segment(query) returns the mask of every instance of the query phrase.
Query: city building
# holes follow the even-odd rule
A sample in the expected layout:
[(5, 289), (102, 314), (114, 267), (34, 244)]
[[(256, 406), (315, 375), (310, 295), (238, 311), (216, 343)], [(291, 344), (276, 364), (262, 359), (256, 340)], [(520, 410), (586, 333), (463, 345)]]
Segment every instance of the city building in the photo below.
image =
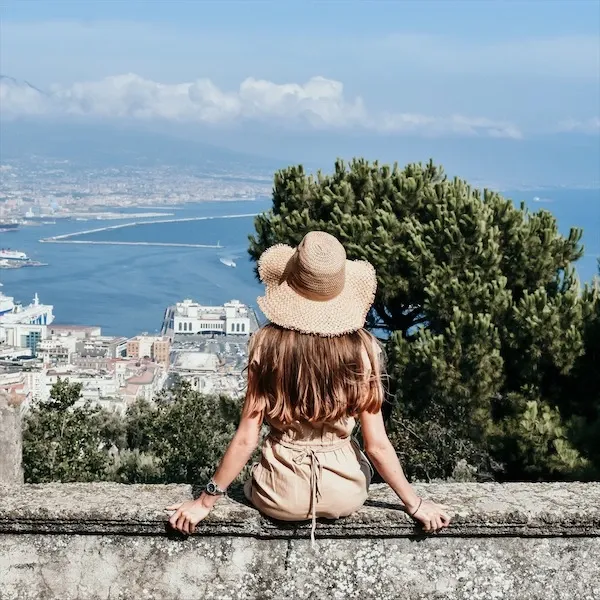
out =
[(237, 300), (232, 300), (221, 306), (204, 306), (190, 299), (186, 299), (170, 307), (166, 311), (163, 326), (163, 333), (173, 335), (194, 335), (213, 334), (250, 336), (251, 331), (251, 322), (252, 314), (248, 307)]
[[(33, 358), (33, 355), (30, 348), (20, 348), (16, 347), (8, 346), (0, 342), (0, 361), (17, 361), (22, 360), (26, 357)], [(3, 332), (0, 327), (0, 336)]]
[(134, 374), (126, 379), (125, 384), (120, 390), (120, 394), (127, 405), (133, 402), (137, 399), (142, 398), (151, 403), (158, 392), (162, 389), (167, 378), (167, 372), (162, 365), (148, 362), (144, 362)]
[(97, 326), (77, 325), (59, 324), (54, 323), (48, 326), (48, 336), (69, 336), (81, 340), (91, 338), (97, 338), (101, 336), (101, 328)]
[(19, 367), (3, 367), (0, 368), (0, 392), (6, 395), (10, 400), (12, 404), (19, 405), (23, 404), (27, 399), (28, 394), (27, 381), (25, 374)]
[(48, 370), (45, 379), (45, 389), (42, 394), (43, 398), (49, 398), (51, 387), (60, 379), (68, 379), (70, 383), (78, 383), (82, 385), (81, 398), (74, 404), (81, 407), (87, 400), (93, 404), (123, 413), (128, 406), (138, 398), (142, 398), (151, 401), (164, 385), (167, 375), (166, 369), (161, 365), (146, 361), (141, 362), (131, 359), (111, 359), (106, 370), (85, 369), (69, 365)]
[(47, 394), (45, 383), (45, 370), (38, 367), (27, 368), (25, 371), (22, 366), (6, 366), (4, 365), (0, 367), (0, 391), (6, 393), (14, 404), (20, 405), (24, 411), (28, 409), (29, 403), (33, 400), (37, 400), (45, 398)]
[(115, 359), (104, 355), (89, 356), (82, 356), (78, 354), (73, 354), (70, 359), (70, 364), (80, 369), (89, 370), (100, 372), (107, 371), (111, 369)]
[(53, 325), (48, 327), (48, 337), (38, 344), (38, 357), (47, 365), (57, 366), (64, 364), (71, 364), (86, 369), (107, 370), (111, 359), (125, 356), (127, 339), (123, 337), (101, 336), (101, 327), (70, 325)]
[(126, 356), (130, 358), (135, 358), (139, 359), (148, 358), (155, 362), (168, 367), (170, 360), (171, 341), (169, 337), (165, 336), (157, 336), (142, 335), (129, 339), (126, 344)]
[(204, 392), (211, 392), (214, 387), (214, 381), (219, 364), (218, 356), (213, 353), (192, 351), (177, 353), (175, 362), (171, 370), (171, 372), (183, 380), (188, 382), (195, 391)]
[(77, 339), (75, 338), (53, 336), (39, 342), (37, 349), (37, 355), (44, 364), (49, 365), (60, 365), (69, 363), (76, 350)]
[(126, 356), (127, 343), (128, 339), (124, 337), (102, 336), (79, 339), (76, 348), (76, 353), (83, 358), (95, 358), (99, 357), (106, 358), (118, 358)]

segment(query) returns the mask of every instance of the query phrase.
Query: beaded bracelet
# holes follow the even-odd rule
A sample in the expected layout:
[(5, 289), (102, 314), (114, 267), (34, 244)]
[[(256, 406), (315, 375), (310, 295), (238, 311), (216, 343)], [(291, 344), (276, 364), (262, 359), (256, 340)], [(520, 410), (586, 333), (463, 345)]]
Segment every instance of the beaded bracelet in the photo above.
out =
[(412, 517), (419, 509), (422, 503), (422, 498), (420, 498), (420, 502), (417, 508), (411, 515), (410, 513), (408, 514)]

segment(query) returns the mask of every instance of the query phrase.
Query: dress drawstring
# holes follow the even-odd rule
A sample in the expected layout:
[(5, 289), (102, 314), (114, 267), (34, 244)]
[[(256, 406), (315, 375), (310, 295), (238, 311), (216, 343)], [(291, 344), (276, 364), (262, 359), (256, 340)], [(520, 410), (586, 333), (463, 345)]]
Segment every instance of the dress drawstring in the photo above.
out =
[(316, 522), (317, 504), (321, 497), (321, 486), (323, 474), (323, 466), (319, 458), (319, 454), (327, 453), (335, 451), (349, 444), (353, 443), (351, 436), (339, 439), (336, 443), (321, 445), (317, 445), (301, 444), (273, 437), (273, 443), (289, 448), (297, 452), (293, 459), (294, 463), (301, 464), (308, 457), (310, 461), (310, 511), (312, 523), (311, 526), (311, 547), (314, 547), (315, 543)]
[(296, 464), (301, 464), (307, 456), (310, 458), (310, 471), (311, 501), (310, 505), (312, 522), (311, 529), (311, 547), (314, 547), (315, 543), (316, 519), (316, 505), (321, 496), (320, 484), (322, 480), (323, 468), (316, 453), (312, 448), (308, 448), (300, 453), (293, 459)]

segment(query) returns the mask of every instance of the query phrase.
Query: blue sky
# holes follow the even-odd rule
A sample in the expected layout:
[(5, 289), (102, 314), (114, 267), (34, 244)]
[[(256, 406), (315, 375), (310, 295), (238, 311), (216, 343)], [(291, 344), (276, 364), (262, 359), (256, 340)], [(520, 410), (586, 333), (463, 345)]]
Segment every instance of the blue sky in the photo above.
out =
[(509, 36), (589, 34), (598, 35), (599, 4), (594, 0), (534, 0), (530, 1), (492, 0), (465, 0), (461, 1), (441, 0), (338, 0), (322, 1), (300, 0), (167, 0), (69, 0), (4, 0), (1, 5), (4, 19), (17, 21), (98, 20), (123, 20), (132, 22), (167, 23), (186, 28), (200, 26), (204, 22), (211, 27), (227, 27), (229, 31), (247, 32), (250, 23), (264, 30), (279, 28), (289, 31), (299, 28), (321, 32), (343, 26), (349, 33), (392, 33), (400, 31), (413, 32), (422, 28), (433, 34), (444, 34), (451, 30), (456, 34), (487, 38), (506, 39), (509, 30)]
[(175, 126), (222, 133), (231, 145), (241, 144), (245, 128), (263, 127), (266, 139), (286, 130), (290, 143), (301, 134), (328, 132), (329, 139), (367, 139), (373, 148), (389, 146), (413, 136), (421, 139), (454, 138), (530, 140), (540, 136), (586, 136), (585, 147), (600, 134), (600, 0), (534, 0), (514, 3), (508, 0), (336, 1), (166, 1), (88, 0), (84, 1), (0, 0), (0, 74), (28, 81), (51, 94), (50, 99), (5, 83), (0, 110), (7, 115), (87, 115), (92, 117), (130, 119), (146, 124), (170, 122)]

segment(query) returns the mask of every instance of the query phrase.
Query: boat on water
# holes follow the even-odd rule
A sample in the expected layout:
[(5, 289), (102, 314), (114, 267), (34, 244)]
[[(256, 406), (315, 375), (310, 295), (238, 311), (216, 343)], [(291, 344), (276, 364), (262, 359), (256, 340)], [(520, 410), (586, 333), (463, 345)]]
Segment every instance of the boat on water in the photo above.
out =
[(15, 221), (4, 221), (0, 220), (0, 232), (9, 232), (18, 230), (19, 226), (20, 226), (19, 222)]
[(26, 306), (14, 301), (14, 297), (7, 296), (2, 292), (0, 292), (0, 324), (18, 323), (23, 324), (50, 325), (54, 320), (53, 309), (53, 305), (45, 305), (40, 303), (37, 293), (35, 295), (32, 302)]
[(0, 251), (0, 260), (26, 261), (29, 261), (29, 258), (26, 253), (20, 251), (12, 250), (8, 248), (2, 248)]
[(2, 292), (0, 292), (0, 316), (14, 312), (15, 308), (14, 298), (7, 296)]
[(29, 261), (19, 260), (12, 260), (0, 259), (0, 269), (17, 269), (27, 267), (35, 267), (48, 266), (48, 263), (43, 263), (38, 261), (34, 261), (28, 260)]
[(236, 263), (233, 260), (225, 258), (220, 258), (220, 262), (226, 266), (235, 268), (236, 267)]

